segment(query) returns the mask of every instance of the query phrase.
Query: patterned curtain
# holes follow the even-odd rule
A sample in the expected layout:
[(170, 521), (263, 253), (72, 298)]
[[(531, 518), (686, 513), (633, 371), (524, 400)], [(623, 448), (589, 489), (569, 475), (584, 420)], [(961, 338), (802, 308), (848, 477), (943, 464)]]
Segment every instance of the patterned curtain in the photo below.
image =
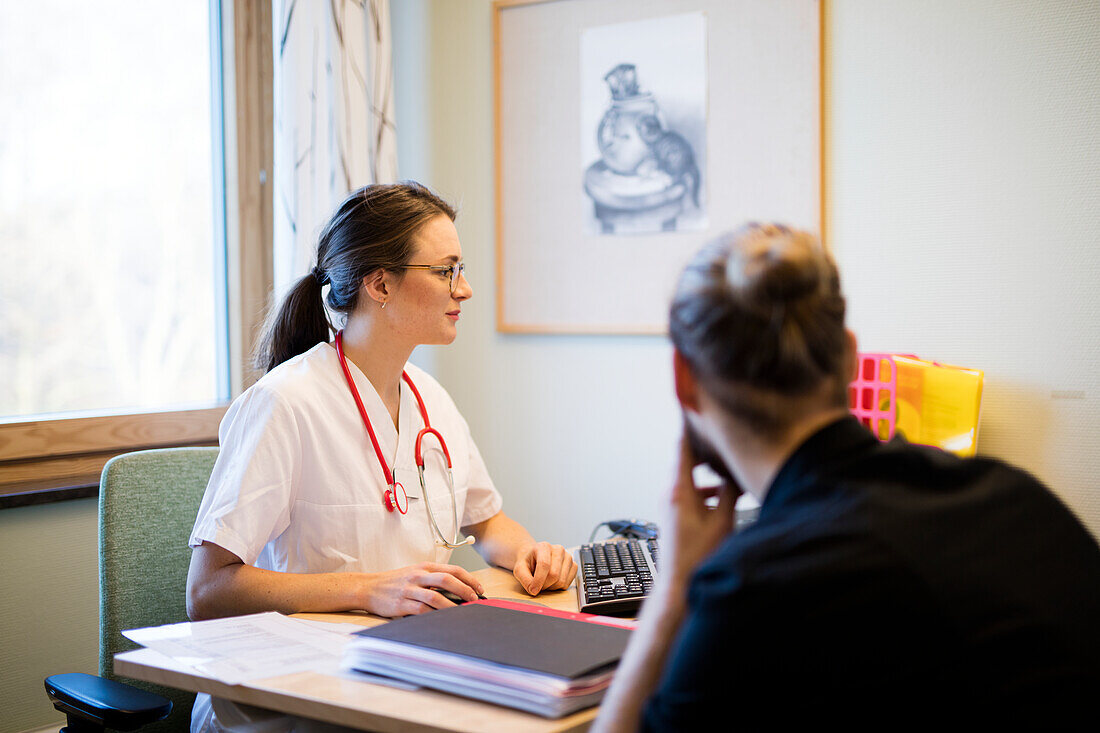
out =
[(276, 298), (312, 267), (317, 235), (336, 205), (353, 189), (372, 182), (391, 182), (397, 177), (389, 0), (275, 0), (273, 9), (274, 37), (274, 281)]

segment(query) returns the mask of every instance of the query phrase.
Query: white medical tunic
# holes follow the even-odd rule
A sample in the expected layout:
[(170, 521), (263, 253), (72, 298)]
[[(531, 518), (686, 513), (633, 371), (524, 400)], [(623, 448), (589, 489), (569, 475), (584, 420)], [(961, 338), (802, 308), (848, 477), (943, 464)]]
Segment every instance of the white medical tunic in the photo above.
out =
[[(246, 564), (281, 572), (381, 572), (426, 561), (447, 562), (452, 551), (438, 545), (424, 502), (429, 501), (440, 529), (449, 541), (456, 536), (443, 452), (433, 436), (424, 436), (426, 499), (420, 486), (414, 451), (417, 434), (425, 426), (414, 396), (406, 383), (401, 383), (398, 429), (372, 384), (351, 361), (347, 363), (385, 458), (410, 497), (407, 515), (386, 510), (383, 497), (388, 485), (332, 345), (321, 344), (273, 369), (232, 404), (219, 427), (220, 451), (190, 538), (191, 547), (209, 540), (238, 556)], [(444, 436), (452, 461), (459, 527), (482, 522), (500, 511), (502, 503), (462, 416), (445, 390), (424, 371), (409, 363), (405, 369), (422, 396), (431, 425)]]
[[(423, 437), (427, 498), (421, 488), (413, 450), (424, 421), (409, 385), (401, 382), (398, 430), (373, 385), (350, 359), (347, 363), (385, 459), (410, 497), (407, 515), (386, 510), (383, 495), (388, 486), (332, 344), (320, 344), (274, 368), (231, 404), (219, 427), (220, 451), (188, 542), (193, 548), (207, 540), (233, 553), (248, 565), (281, 572), (380, 572), (424, 562), (447, 562), (452, 551), (438, 545), (424, 502), (429, 500), (440, 530), (449, 541), (460, 533), (454, 522), (443, 454), (435, 437)], [(444, 436), (451, 457), (459, 528), (485, 521), (500, 511), (502, 503), (465, 422), (447, 392), (428, 374), (411, 363), (404, 368), (422, 396), (430, 424)], [(198, 695), (191, 730), (239, 731), (320, 730), (324, 727)]]

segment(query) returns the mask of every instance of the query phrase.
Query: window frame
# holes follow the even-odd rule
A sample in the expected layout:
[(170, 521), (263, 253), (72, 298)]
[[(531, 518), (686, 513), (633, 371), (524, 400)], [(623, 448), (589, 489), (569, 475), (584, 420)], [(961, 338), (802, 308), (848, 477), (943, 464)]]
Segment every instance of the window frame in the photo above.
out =
[[(222, 44), (224, 187), (226, 258), (225, 264), (229, 393), (236, 396), (257, 378), (248, 363), (260, 332), (273, 282), (273, 221), (271, 172), (273, 168), (273, 65), (271, 0), (209, 0), (220, 21)], [(229, 404), (224, 402), (195, 409), (155, 411), (54, 419), (39, 417), (0, 424), (0, 509), (97, 495), (102, 466), (112, 457), (129, 451), (172, 446), (217, 446), (218, 425)]]

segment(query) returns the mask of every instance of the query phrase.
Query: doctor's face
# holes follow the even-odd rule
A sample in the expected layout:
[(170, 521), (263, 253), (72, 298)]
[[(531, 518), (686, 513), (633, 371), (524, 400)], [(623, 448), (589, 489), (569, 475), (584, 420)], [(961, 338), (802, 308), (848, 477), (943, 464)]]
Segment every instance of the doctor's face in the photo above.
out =
[(455, 339), (463, 302), (472, 296), (472, 289), (464, 274), (456, 274), (452, 291), (452, 274), (447, 268), (458, 267), (462, 260), (462, 252), (456, 228), (448, 217), (441, 214), (424, 225), (413, 237), (414, 253), (408, 265), (419, 266), (430, 266), (437, 269), (411, 268), (405, 270), (393, 302), (395, 315), (400, 314), (397, 327), (416, 344), (449, 344)]

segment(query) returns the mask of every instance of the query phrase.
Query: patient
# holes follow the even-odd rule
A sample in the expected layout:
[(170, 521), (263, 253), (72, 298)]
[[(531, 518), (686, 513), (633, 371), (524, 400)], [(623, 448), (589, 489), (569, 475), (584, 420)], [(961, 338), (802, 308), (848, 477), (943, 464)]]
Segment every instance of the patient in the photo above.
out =
[[(703, 249), (682, 275), (670, 313), (675, 389), (684, 417), (679, 473), (674, 483), (662, 571), (596, 723), (596, 730), (698, 730), (711, 727), (717, 714), (739, 728), (791, 730), (832, 721), (856, 730), (980, 725), (982, 729), (1069, 726), (1093, 711), (1100, 684), (1100, 548), (1071, 512), (1034, 477), (994, 459), (965, 459), (898, 439), (882, 445), (846, 411), (846, 384), (854, 370), (855, 340), (844, 324), (845, 306), (835, 265), (810, 235), (775, 225), (752, 225)], [(705, 461), (728, 480), (712, 510), (692, 482), (692, 467)], [(742, 490), (763, 503), (757, 522), (734, 534), (732, 505)]]

